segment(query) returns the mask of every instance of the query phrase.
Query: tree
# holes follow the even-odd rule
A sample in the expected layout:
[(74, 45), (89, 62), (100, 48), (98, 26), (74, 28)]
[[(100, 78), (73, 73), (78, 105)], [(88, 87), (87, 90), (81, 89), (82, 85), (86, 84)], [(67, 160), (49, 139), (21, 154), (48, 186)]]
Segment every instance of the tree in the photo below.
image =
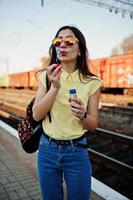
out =
[(112, 49), (111, 56), (115, 56), (120, 54), (120, 47), (115, 47)]
[(113, 56), (121, 54), (133, 53), (133, 34), (132, 34), (127, 37), (123, 39), (122, 43), (118, 46), (113, 48), (111, 52), (111, 56)]
[(123, 54), (128, 53), (133, 53), (133, 34), (130, 35), (126, 38), (124, 39), (121, 45), (121, 49), (123, 50)]
[(40, 58), (41, 67), (42, 66), (47, 66), (49, 62), (49, 57), (48, 56), (44, 56)]

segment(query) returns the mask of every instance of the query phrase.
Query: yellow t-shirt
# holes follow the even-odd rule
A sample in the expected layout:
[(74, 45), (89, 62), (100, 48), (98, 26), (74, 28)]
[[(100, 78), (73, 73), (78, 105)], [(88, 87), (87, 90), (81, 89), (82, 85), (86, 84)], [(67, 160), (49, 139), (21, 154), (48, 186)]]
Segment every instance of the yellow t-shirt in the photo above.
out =
[[(42, 123), (44, 131), (46, 134), (55, 139), (64, 140), (77, 138), (83, 135), (85, 131), (82, 127), (82, 123), (80, 119), (76, 118), (72, 113), (70, 108), (69, 97), (69, 90), (75, 88), (77, 92), (77, 97), (83, 102), (86, 107), (90, 96), (96, 92), (98, 88), (102, 85), (102, 81), (98, 78), (94, 76), (93, 77), (89, 77), (86, 83), (82, 83), (79, 78), (79, 74), (77, 70), (72, 73), (67, 73), (66, 71), (62, 69), (62, 71), (60, 79), (61, 83), (61, 87), (52, 108), (51, 109), (50, 113), (51, 113), (52, 122), (50, 124), (48, 116), (46, 116)], [(45, 82), (46, 75), (46, 71), (44, 71), (39, 74), (39, 78), (45, 89), (46, 87), (46, 80)]]

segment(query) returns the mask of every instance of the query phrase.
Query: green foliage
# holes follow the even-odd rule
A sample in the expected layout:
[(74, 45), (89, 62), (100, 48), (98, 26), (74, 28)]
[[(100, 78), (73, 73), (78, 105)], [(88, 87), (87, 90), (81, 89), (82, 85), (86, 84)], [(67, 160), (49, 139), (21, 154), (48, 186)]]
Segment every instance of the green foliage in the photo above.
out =
[(9, 76), (8, 75), (0, 74), (0, 87), (7, 87), (9, 84)]

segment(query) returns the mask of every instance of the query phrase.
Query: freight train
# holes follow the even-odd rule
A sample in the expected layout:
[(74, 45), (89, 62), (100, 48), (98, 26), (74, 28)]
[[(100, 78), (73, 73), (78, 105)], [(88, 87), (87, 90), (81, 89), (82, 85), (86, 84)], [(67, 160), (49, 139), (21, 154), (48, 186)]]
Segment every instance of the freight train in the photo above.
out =
[(7, 75), (0, 75), (0, 87), (5, 88), (12, 88), (25, 89), (23, 88), (28, 89), (37, 89), (37, 82), (36, 75), (37, 71), (40, 71), (37, 69), (29, 71), (15, 73)]
[[(132, 95), (133, 93), (133, 53), (129, 54), (122, 55), (109, 57), (91, 60), (90, 70), (95, 74), (102, 79), (104, 83), (103, 87), (102, 92), (111, 93), (111, 92), (116, 94), (119, 93), (128, 94)], [(38, 69), (36, 69), (30, 71), (12, 74), (6, 75), (0, 75), (0, 87), (21, 88), (26, 88), (37, 89), (37, 81), (35, 75)]]
[(102, 92), (114, 93), (115, 94), (119, 93), (124, 94), (128, 94), (133, 95), (133, 53), (129, 54), (122, 55), (109, 57), (108, 58), (104, 58), (96, 59), (92, 61), (92, 65), (90, 67), (91, 71), (99, 77), (104, 81), (104, 86), (102, 90)]

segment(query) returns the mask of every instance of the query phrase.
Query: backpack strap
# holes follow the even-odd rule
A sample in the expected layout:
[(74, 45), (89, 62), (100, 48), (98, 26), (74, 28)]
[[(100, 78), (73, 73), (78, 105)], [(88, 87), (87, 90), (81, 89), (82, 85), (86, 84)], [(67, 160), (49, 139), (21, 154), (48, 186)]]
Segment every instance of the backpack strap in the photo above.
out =
[[(47, 93), (50, 88), (51, 84), (48, 78), (47, 73), (46, 74), (46, 87)], [(50, 124), (52, 121), (51, 115), (49, 110), (48, 115)]]

